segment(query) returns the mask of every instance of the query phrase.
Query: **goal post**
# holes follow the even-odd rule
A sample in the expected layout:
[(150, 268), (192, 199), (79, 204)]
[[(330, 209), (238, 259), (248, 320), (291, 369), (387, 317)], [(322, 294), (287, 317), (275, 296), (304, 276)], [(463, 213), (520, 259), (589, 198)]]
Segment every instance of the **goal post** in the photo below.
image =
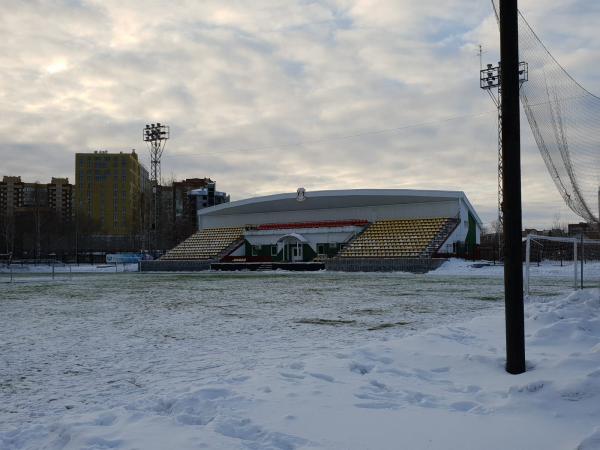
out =
[(534, 234), (529, 234), (526, 238), (526, 247), (525, 251), (526, 255), (525, 268), (524, 287), (525, 295), (530, 295), (530, 273), (531, 251), (531, 244), (532, 242), (540, 244), (542, 241), (559, 242), (570, 244), (572, 244), (573, 252), (573, 285), (574, 289), (577, 289), (578, 274), (577, 255), (577, 246), (580, 240), (576, 238), (562, 237), (542, 236)]
[[(531, 268), (532, 261), (542, 266), (541, 272), (538, 276), (556, 276), (556, 269), (550, 269), (550, 273), (546, 272), (549, 266), (556, 266), (560, 260), (560, 266), (563, 266), (563, 262), (567, 262), (567, 266), (572, 261), (573, 266), (572, 273), (574, 289), (583, 288), (584, 284), (584, 266), (586, 262), (592, 264), (587, 271), (588, 284), (591, 280), (594, 284), (600, 268), (600, 240), (587, 238), (582, 235), (571, 237), (546, 236), (534, 234), (529, 234), (522, 240), (525, 244), (525, 262), (523, 286), (524, 294), (529, 296), (532, 285)], [(558, 272), (564, 277), (570, 278), (569, 269), (566, 267)]]

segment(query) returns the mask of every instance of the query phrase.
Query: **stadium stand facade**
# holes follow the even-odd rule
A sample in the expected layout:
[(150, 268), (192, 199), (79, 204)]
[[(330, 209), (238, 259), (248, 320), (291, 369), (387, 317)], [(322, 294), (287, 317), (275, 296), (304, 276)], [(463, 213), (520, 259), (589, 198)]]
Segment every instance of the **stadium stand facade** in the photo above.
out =
[[(214, 268), (259, 268), (268, 269), (282, 267), (345, 268), (356, 267), (362, 270), (390, 270), (408, 265), (430, 268), (430, 263), (423, 265), (422, 261), (455, 254), (457, 248), (477, 247), (481, 230), (481, 220), (463, 192), (386, 189), (335, 190), (306, 192), (301, 188), (296, 192), (245, 199), (197, 210), (199, 231), (164, 255), (161, 260), (145, 264), (145, 270), (161, 270), (160, 263), (172, 271), (179, 262), (199, 261), (198, 267), (207, 268), (207, 263)], [(403, 261), (400, 265), (391, 260)]]

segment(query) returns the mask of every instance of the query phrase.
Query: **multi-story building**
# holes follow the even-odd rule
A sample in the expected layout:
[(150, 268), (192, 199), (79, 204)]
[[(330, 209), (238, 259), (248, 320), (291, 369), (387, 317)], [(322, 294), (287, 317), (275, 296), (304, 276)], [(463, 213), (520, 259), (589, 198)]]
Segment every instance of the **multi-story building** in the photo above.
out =
[(14, 210), (22, 205), (23, 199), (23, 190), (25, 185), (22, 181), (20, 176), (4, 176), (0, 184), (0, 215), (10, 216), (14, 214)]
[(27, 183), (22, 181), (20, 176), (4, 176), (0, 184), (0, 215), (11, 216), (17, 213), (26, 213), (41, 208), (46, 211), (55, 213), (60, 223), (67, 223), (71, 221), (72, 216), (73, 187), (69, 182), (68, 178), (52, 178), (50, 183), (45, 184), (39, 183)]
[(48, 252), (63, 252), (68, 250), (71, 231), (70, 226), (72, 219), (73, 186), (69, 182), (68, 178), (52, 178), (51, 183), (31, 183), (23, 182), (19, 176), (14, 177), (4, 176), (0, 184), (0, 252), (39, 257)]
[(73, 215), (72, 202), (73, 204), (73, 185), (69, 183), (68, 178), (56, 178), (52, 177), (51, 183), (47, 184), (47, 201), (49, 208), (55, 212), (62, 223), (67, 223), (72, 221)]
[(96, 151), (92, 153), (77, 153), (75, 162), (77, 205), (78, 218), (92, 222), (98, 227), (98, 234), (117, 236), (134, 235), (143, 233), (146, 198), (145, 191), (149, 185), (147, 178), (148, 172), (138, 160), (138, 156), (133, 149), (131, 153), (109, 153), (105, 151)]
[(172, 201), (171, 202), (171, 217), (167, 220), (174, 224), (175, 235), (174, 236), (174, 243), (180, 242), (197, 230), (197, 209), (224, 203), (229, 201), (229, 197), (226, 193), (216, 191), (216, 183), (209, 178), (190, 178), (179, 182), (174, 182), (171, 188)]
[(191, 191), (190, 195), (196, 199), (196, 210), (199, 210), (208, 207), (230, 202), (230, 197), (227, 193), (216, 190), (216, 182), (210, 181), (205, 187)]
[(192, 194), (195, 190), (206, 188), (209, 184), (215, 184), (210, 178), (189, 178), (178, 182), (173, 182), (172, 189), (172, 194), (173, 198), (172, 203), (172, 213), (174, 222), (182, 220), (192, 220), (195, 224), (196, 210), (196, 195)]

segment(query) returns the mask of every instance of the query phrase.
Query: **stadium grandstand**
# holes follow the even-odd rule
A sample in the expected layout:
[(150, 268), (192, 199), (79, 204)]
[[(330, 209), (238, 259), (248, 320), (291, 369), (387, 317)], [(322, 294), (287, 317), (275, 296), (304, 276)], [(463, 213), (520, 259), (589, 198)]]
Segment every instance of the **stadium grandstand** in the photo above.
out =
[(301, 188), (295, 193), (286, 193), (246, 199), (197, 210), (199, 231), (169, 251), (157, 261), (144, 262), (141, 270), (264, 269), (284, 268), (294, 270), (314, 270), (324, 268), (336, 270), (427, 270), (445, 257), (466, 251), (473, 251), (480, 242), (481, 220), (463, 192), (393, 189), (332, 190), (307, 192)]

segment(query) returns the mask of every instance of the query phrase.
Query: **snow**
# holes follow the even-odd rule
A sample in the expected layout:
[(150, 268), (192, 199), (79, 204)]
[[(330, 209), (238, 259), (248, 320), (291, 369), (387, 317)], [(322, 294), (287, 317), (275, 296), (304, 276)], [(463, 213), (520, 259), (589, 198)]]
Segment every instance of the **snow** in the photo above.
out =
[[(491, 261), (470, 261), (459, 259), (450, 259), (443, 264), (440, 268), (429, 273), (434, 275), (463, 276), (482, 276), (486, 277), (495, 276), (503, 277), (503, 265), (499, 264), (495, 264)], [(572, 261), (564, 261), (562, 267), (558, 261), (552, 261), (544, 260), (539, 265), (535, 262), (530, 262), (530, 275), (533, 277), (563, 277), (566, 279), (572, 279), (574, 271)], [(600, 262), (596, 261), (589, 261), (584, 263), (584, 276), (595, 279), (597, 281), (600, 276)], [(579, 261), (578, 263), (578, 271), (580, 270)]]
[(174, 275), (118, 274), (78, 275), (71, 282), (0, 285), (0, 439), (1, 449), (298, 449), (599, 449), (600, 445), (600, 294), (597, 288), (571, 292), (554, 270), (546, 270), (543, 294), (531, 296), (526, 303), (527, 373), (511, 376), (504, 371), (504, 322), (500, 279), (493, 268), (472, 268), (472, 263), (452, 262), (427, 275), (385, 274), (219, 274)]

